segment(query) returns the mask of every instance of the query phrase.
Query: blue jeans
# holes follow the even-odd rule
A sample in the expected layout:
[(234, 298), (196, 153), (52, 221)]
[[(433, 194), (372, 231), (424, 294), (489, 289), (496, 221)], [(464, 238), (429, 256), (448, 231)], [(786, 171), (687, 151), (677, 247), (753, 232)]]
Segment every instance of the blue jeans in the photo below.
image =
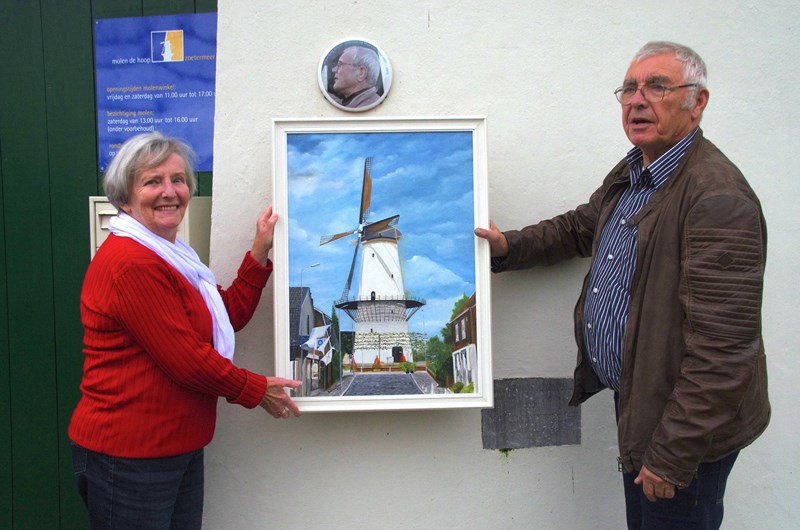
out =
[(671, 499), (659, 499), (654, 502), (647, 500), (640, 485), (634, 485), (634, 480), (639, 472), (623, 473), (628, 529), (659, 530), (715, 530), (720, 527), (723, 517), (723, 497), (728, 477), (738, 455), (738, 451), (716, 462), (700, 464), (694, 478), (687, 488), (675, 490), (675, 496)]
[(72, 442), (72, 460), (78, 491), (89, 511), (91, 529), (111, 529), (117, 530), (132, 529), (200, 529), (202, 525), (204, 473), (203, 449), (172, 457), (139, 459), (114, 457), (88, 450)]

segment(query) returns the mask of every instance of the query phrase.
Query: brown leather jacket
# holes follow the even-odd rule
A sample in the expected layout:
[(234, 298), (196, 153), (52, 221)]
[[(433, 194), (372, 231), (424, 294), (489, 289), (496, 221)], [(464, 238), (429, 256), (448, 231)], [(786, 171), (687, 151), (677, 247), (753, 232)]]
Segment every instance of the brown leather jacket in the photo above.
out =
[[(638, 223), (637, 263), (632, 281), (629, 315), (624, 341), (618, 427), (620, 462), (626, 471), (638, 470), (643, 464), (660, 477), (683, 488), (691, 481), (700, 462), (713, 462), (753, 442), (766, 427), (770, 418), (765, 357), (761, 333), (762, 284), (766, 255), (766, 227), (759, 201), (736, 166), (698, 131), (678, 169), (631, 221)], [(567, 213), (517, 231), (504, 232), (511, 251), (504, 262), (494, 267), (495, 272), (552, 264), (568, 258), (593, 256), (604, 224), (629, 180), (629, 166), (624, 159), (611, 172), (587, 203)], [(570, 404), (576, 406), (604, 388), (584, 358), (583, 315), (586, 281), (574, 313), (578, 351), (574, 391)]]

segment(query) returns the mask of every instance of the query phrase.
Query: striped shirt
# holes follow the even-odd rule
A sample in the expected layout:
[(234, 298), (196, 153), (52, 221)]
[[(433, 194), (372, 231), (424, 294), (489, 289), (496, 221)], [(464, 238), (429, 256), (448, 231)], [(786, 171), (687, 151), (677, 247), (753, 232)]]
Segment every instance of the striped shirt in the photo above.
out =
[(629, 220), (648, 202), (650, 198), (668, 179), (684, 156), (687, 148), (696, 133), (696, 127), (694, 130), (647, 167), (643, 167), (643, 153), (637, 146), (628, 152), (627, 157), (630, 168), (630, 184), (623, 192), (614, 210), (603, 228), (597, 250), (593, 258), (584, 309), (584, 327), (583, 331), (588, 357), (596, 374), (604, 385), (616, 391), (620, 391), (621, 364), (624, 336), (629, 312), (631, 280), (636, 266), (638, 226)]

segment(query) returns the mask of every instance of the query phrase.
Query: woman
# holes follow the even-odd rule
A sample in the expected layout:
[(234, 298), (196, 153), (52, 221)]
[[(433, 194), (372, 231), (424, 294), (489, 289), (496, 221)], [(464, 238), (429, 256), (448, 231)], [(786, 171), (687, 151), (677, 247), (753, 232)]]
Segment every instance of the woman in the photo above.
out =
[(110, 223), (111, 234), (95, 255), (87, 271), (81, 295), (81, 318), (85, 331), (82, 394), (69, 427), (78, 489), (89, 510), (91, 528), (200, 528), (203, 508), (203, 447), (209, 443), (214, 433), (217, 397), (251, 408), (259, 404), (277, 419), (300, 414), (297, 407), (283, 388), (300, 386), (302, 382), (279, 378), (268, 378), (233, 365), (234, 333), (251, 319), (273, 267), (268, 258), (277, 217), (269, 206), (259, 219), (252, 248), (245, 256), (232, 285), (225, 291), (218, 286), (211, 271), (201, 263), (195, 252), (176, 235), (195, 187), (192, 151), (185, 143), (150, 132), (127, 140), (111, 163), (103, 181), (106, 194), (120, 212)]

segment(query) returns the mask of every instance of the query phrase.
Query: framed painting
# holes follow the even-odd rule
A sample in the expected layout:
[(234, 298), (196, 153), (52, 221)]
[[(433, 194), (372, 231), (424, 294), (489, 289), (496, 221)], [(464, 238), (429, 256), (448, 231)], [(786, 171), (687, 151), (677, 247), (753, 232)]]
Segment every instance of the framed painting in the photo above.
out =
[(302, 380), (303, 386), (291, 392), (303, 411), (397, 410), (490, 407), (492, 402), (489, 247), (472, 233), (475, 226), (488, 226), (485, 117), (452, 118), (274, 119), (274, 205), (280, 217), (275, 233), (275, 363), (277, 376)]

